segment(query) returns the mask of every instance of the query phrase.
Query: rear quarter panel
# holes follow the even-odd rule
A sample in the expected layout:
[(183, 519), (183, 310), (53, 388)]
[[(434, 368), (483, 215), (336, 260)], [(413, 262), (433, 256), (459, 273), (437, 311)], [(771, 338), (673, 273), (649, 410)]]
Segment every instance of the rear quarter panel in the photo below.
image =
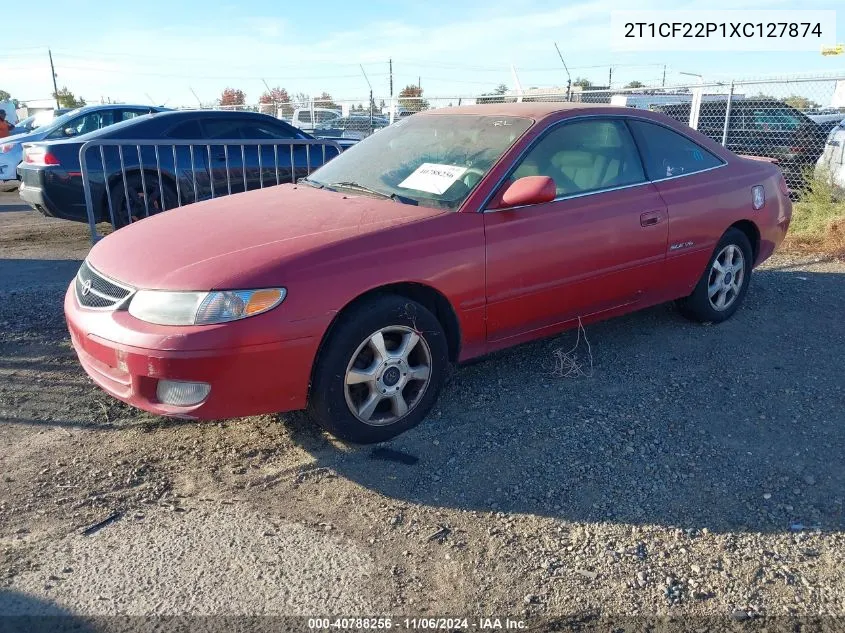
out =
[[(669, 210), (669, 249), (667, 255), (667, 270), (671, 279), (670, 296), (675, 297), (686, 296), (693, 290), (723, 234), (733, 225), (743, 221), (752, 223), (761, 237), (755, 251), (755, 267), (770, 256), (783, 239), (786, 230), (783, 226), (784, 218), (791, 216), (791, 203), (779, 190), (778, 183), (780, 175), (777, 167), (766, 162), (750, 160), (730, 155), (725, 166), (694, 175), (655, 183)], [(766, 201), (762, 209), (754, 210), (752, 204), (752, 189), (756, 184), (764, 187)]]

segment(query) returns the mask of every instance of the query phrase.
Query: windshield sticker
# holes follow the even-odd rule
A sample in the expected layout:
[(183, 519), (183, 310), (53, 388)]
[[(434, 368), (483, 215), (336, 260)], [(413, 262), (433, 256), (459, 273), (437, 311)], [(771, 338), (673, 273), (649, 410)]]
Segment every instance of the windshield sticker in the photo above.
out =
[(429, 163), (424, 163), (399, 184), (398, 187), (410, 189), (436, 194), (444, 194), (454, 182), (467, 171), (467, 167)]

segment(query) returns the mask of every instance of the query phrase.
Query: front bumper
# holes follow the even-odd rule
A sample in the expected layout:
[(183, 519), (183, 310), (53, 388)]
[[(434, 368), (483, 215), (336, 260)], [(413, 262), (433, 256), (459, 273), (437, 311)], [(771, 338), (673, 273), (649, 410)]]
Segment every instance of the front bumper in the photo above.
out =
[[(203, 349), (173, 349), (175, 340), (186, 339), (173, 327), (159, 327), (160, 333), (151, 335), (149, 324), (143, 324), (144, 332), (130, 332), (125, 324), (133, 318), (123, 311), (118, 319), (113, 311), (90, 310), (79, 306), (72, 283), (65, 296), (65, 315), (73, 347), (85, 371), (98, 386), (117, 399), (154, 414), (195, 419), (219, 419), (303, 409), (306, 405), (311, 368), (320, 341), (314, 337), (303, 337), (273, 343), (230, 347), (231, 339), (220, 327), (219, 345)], [(156, 388), (159, 379), (206, 382), (212, 386), (208, 397), (200, 404), (184, 407), (165, 404), (157, 401)], [(114, 342), (94, 332), (118, 338), (137, 338), (146, 342), (144, 347)]]

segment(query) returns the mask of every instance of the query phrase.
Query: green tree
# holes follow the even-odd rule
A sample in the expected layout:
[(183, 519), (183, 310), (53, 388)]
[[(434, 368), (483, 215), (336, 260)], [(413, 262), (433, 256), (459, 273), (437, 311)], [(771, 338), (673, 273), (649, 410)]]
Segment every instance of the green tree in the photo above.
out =
[(334, 102), (332, 97), (327, 91), (323, 91), (320, 96), (314, 99), (314, 106), (317, 107), (333, 109), (341, 109), (339, 105)]
[(417, 85), (409, 84), (399, 92), (399, 104), (402, 109), (411, 112), (418, 112), (429, 108), (429, 102), (423, 98), (423, 90)]
[(10, 101), (11, 99), (11, 94), (4, 90), (0, 90), (0, 101)]
[(53, 97), (57, 100), (59, 107), (66, 108), (77, 108), (86, 105), (86, 101), (80, 96), (78, 99), (66, 86), (57, 91), (59, 92), (53, 93)]
[(592, 82), (585, 78), (578, 77), (572, 84), (573, 86), (580, 87), (583, 89), (588, 89), (592, 87)]
[(819, 108), (821, 105), (806, 97), (798, 95), (791, 95), (783, 99), (783, 102), (801, 111)]
[(638, 88), (642, 88), (646, 85), (639, 81), (635, 80), (634, 80), (625, 85), (625, 88), (635, 89)]
[(503, 103), (505, 100), (504, 96), (508, 91), (508, 87), (503, 83), (497, 86), (491, 93), (483, 93), (483, 96), (477, 99), (477, 103)]

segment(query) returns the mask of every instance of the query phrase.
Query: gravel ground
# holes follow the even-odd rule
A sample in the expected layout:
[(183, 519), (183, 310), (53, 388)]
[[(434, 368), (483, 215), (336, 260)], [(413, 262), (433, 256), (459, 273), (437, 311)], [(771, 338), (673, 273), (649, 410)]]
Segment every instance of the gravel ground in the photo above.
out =
[[(6, 211), (15, 201), (0, 193), (0, 543), (0, 614), (39, 611), (32, 601), (85, 614), (332, 613), (541, 617), (646, 616), (718, 616), (739, 621), (762, 616), (845, 616), (845, 465), (845, 382), (842, 377), (845, 262), (779, 255), (755, 273), (746, 303), (733, 320), (718, 326), (692, 325), (667, 305), (588, 327), (592, 372), (583, 340), (574, 353), (588, 375), (572, 378), (555, 376), (556, 352), (575, 345), (576, 332), (509, 350), (455, 371), (434, 412), (423, 425), (382, 447), (347, 447), (318, 431), (300, 415), (254, 417), (215, 423), (188, 423), (163, 419), (130, 409), (95, 388), (76, 363), (62, 321), (61, 296), (87, 246), (85, 226), (47, 221), (28, 211)], [(87, 535), (83, 529), (111, 516), (113, 520)]]

